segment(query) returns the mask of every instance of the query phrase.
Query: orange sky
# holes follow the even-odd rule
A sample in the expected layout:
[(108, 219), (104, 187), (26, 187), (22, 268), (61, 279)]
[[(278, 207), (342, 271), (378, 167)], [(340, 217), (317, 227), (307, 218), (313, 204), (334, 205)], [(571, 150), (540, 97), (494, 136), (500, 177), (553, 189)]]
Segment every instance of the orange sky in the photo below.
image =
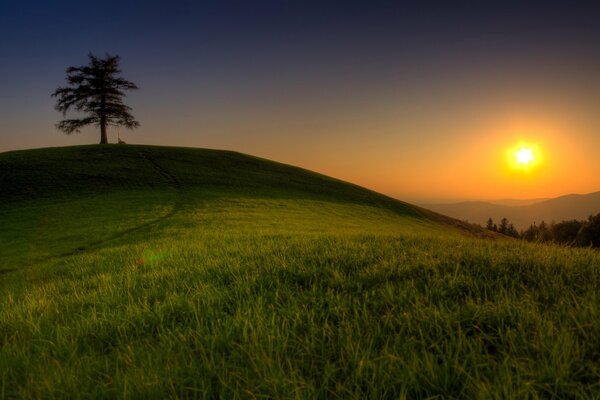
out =
[[(243, 106), (234, 104), (229, 107), (198, 105), (203, 108), (195, 114), (193, 101), (185, 109), (171, 112), (168, 119), (161, 120), (146, 109), (139, 93), (132, 96), (131, 101), (143, 126), (136, 132), (121, 131), (126, 142), (231, 149), (299, 166), (356, 183), (406, 201), (419, 202), (483, 199), (553, 197), (571, 193), (587, 193), (600, 190), (600, 161), (596, 154), (600, 141), (595, 103), (574, 88), (562, 87), (541, 89), (521, 87), (516, 93), (503, 86), (468, 86), (466, 81), (459, 98), (455, 98), (456, 88), (415, 86), (400, 93), (396, 90), (364, 92), (362, 97), (350, 97), (345, 103), (327, 104), (327, 98), (287, 101), (278, 101), (276, 91), (271, 100)], [(26, 121), (32, 133), (13, 147), (20, 148), (95, 143), (97, 132), (92, 128), (78, 135), (66, 136), (48, 127), (50, 121)], [(522, 142), (536, 145), (541, 162), (529, 171), (511, 169), (505, 153)], [(115, 142), (115, 132), (109, 132), (109, 138)]]
[[(595, 151), (600, 148), (600, 135), (596, 134), (599, 125), (593, 102), (576, 87), (528, 88), (525, 84), (514, 90), (500, 85), (469, 88), (464, 84), (461, 98), (455, 99), (453, 89), (417, 87), (408, 95), (374, 97), (333, 110), (319, 111), (319, 105), (307, 110), (289, 109), (282, 105), (280, 109), (256, 110), (240, 116), (241, 125), (233, 122), (227, 129), (220, 128), (216, 121), (214, 131), (223, 133), (210, 136), (208, 146), (231, 148), (301, 166), (357, 183), (398, 198), (418, 202), (472, 199), (527, 198), (553, 197), (571, 193), (587, 193), (600, 190), (600, 162)], [(536, 163), (529, 171), (515, 170), (507, 158), (507, 152), (523, 142), (535, 146)], [(192, 134), (189, 145), (198, 144)]]

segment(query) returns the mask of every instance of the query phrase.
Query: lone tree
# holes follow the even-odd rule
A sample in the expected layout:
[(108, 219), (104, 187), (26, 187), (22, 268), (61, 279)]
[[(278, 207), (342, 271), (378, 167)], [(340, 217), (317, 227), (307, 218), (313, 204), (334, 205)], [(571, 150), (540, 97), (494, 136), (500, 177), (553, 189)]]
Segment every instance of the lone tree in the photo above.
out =
[(107, 126), (123, 126), (129, 129), (137, 128), (139, 124), (130, 113), (131, 108), (123, 103), (124, 91), (138, 89), (135, 84), (117, 76), (121, 71), (119, 67), (119, 57), (107, 55), (104, 59), (97, 57), (90, 53), (88, 65), (77, 67), (70, 67), (66, 69), (68, 86), (59, 88), (51, 95), (58, 98), (55, 108), (65, 116), (68, 110), (74, 110), (86, 115), (80, 119), (65, 119), (56, 124), (57, 128), (67, 134), (78, 132), (82, 127), (92, 124), (99, 126), (101, 135), (100, 144), (107, 144)]

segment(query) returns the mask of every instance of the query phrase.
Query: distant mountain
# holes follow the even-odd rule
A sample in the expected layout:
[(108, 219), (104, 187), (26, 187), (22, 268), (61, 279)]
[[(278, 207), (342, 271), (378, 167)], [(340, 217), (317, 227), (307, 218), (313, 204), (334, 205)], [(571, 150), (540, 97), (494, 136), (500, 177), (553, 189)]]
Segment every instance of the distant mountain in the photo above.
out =
[(497, 223), (505, 217), (519, 229), (527, 228), (532, 223), (559, 221), (575, 219), (586, 219), (591, 214), (600, 213), (600, 191), (587, 194), (572, 194), (550, 199), (514, 200), (502, 200), (489, 202), (475, 201), (444, 204), (428, 204), (422, 206), (436, 212), (469, 222), (484, 225), (490, 216)]
[(539, 198), (535, 199), (504, 199), (488, 201), (488, 203), (505, 206), (526, 206), (541, 202), (543, 201), (550, 200), (549, 198)]

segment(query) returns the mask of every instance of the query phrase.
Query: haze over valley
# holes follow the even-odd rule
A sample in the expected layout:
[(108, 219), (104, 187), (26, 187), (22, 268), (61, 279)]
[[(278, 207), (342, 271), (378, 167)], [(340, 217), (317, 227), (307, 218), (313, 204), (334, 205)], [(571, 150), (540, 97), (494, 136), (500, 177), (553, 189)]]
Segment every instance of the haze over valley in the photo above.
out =
[(516, 229), (524, 229), (535, 223), (539, 224), (542, 220), (548, 223), (574, 219), (584, 220), (600, 211), (600, 191), (583, 195), (573, 194), (551, 199), (514, 200), (509, 199), (494, 201), (474, 201), (440, 204), (425, 204), (421, 206), (455, 218), (484, 226), (490, 217), (498, 223), (502, 218), (506, 218), (515, 225)]

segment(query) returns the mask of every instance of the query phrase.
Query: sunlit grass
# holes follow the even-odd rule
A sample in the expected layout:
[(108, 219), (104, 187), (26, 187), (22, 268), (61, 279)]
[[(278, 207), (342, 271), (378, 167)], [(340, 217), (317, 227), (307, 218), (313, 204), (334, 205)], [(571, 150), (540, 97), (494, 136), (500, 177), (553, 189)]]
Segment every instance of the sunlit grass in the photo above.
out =
[(597, 265), (600, 258), (595, 252), (460, 238), (342, 234), (260, 235), (255, 234), (199, 234), (101, 250), (5, 276), (0, 307), (1, 335), (0, 367), (8, 394), (26, 397), (64, 396), (83, 392), (101, 396), (165, 397), (246, 397), (251, 394), (273, 397), (420, 397), (533, 396), (545, 393), (559, 397), (585, 397), (598, 392), (600, 325), (597, 288), (600, 281)]

